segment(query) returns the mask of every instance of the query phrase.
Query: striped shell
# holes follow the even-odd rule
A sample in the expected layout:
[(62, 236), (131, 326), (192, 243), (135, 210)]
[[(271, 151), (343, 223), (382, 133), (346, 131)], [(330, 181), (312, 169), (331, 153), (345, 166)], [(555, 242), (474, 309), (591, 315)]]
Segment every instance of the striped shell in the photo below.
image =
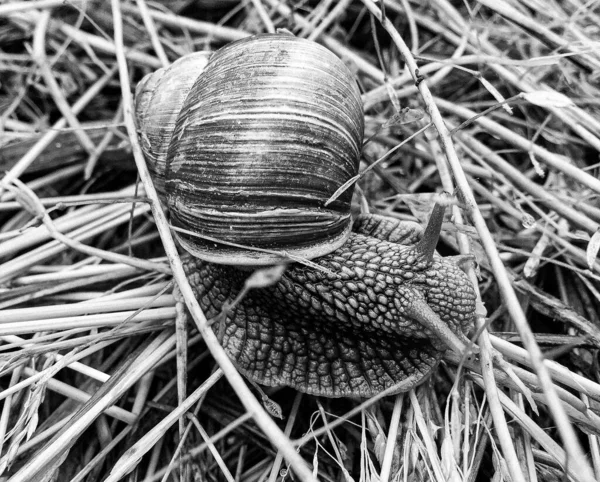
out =
[(316, 43), (288, 35), (264, 34), (233, 42), (216, 52), (191, 88), (178, 117), (167, 155), (165, 188), (173, 226), (193, 231), (201, 237), (176, 233), (183, 247), (193, 255), (212, 262), (240, 265), (269, 265), (283, 260), (287, 254), (310, 259), (332, 252), (346, 241), (351, 229), (350, 205), (352, 194), (351, 188), (326, 207), (326, 202), (342, 184), (357, 174), (364, 127), (364, 118), (360, 94), (354, 77), (340, 59), (330, 51)]
[(167, 152), (179, 113), (190, 89), (199, 75), (206, 66), (211, 52), (195, 52), (179, 59), (166, 69), (160, 69), (144, 77), (136, 86), (135, 101), (135, 112), (139, 130), (141, 146), (156, 188), (164, 200), (164, 180)]

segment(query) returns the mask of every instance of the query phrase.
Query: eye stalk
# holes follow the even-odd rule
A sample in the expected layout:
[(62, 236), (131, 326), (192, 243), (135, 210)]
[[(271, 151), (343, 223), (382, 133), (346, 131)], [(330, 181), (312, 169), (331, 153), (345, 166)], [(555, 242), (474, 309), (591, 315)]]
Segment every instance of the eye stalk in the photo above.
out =
[[(429, 305), (421, 293), (416, 289), (404, 288), (403, 299), (406, 300), (405, 307), (407, 315), (420, 323), (437, 337), (445, 346), (461, 356), (467, 351), (468, 338), (461, 332), (455, 334), (449, 327)], [(435, 203), (422, 238), (412, 249), (417, 253), (417, 258), (427, 266), (432, 264), (436, 248), (441, 232), (445, 213), (450, 200), (450, 194), (443, 191), (440, 195), (441, 199)], [(472, 351), (478, 353), (477, 347), (473, 346)]]
[(422, 239), (415, 245), (414, 250), (417, 254), (418, 258), (427, 264), (431, 264), (441, 232), (446, 209), (450, 196), (446, 191), (440, 194), (441, 199), (435, 203)]

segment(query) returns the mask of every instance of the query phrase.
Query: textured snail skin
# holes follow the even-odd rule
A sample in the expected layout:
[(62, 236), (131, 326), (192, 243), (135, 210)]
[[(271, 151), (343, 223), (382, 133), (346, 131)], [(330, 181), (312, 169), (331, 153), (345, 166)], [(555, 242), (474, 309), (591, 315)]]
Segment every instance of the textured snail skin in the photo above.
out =
[(417, 321), (411, 306), (425, 302), (450, 329), (461, 337), (472, 328), (476, 297), (468, 276), (448, 258), (421, 256), (414, 245), (423, 235), (414, 224), (400, 223), (388, 218), (367, 215), (359, 218), (348, 241), (331, 254), (312, 260), (328, 272), (297, 264), (291, 265), (276, 285), (267, 288), (250, 290), (236, 307), (224, 317), (225, 304), (235, 299), (249, 273), (232, 267), (214, 264), (189, 257), (184, 265), (200, 304), (207, 316), (218, 321), (215, 327), (226, 351), (245, 375), (261, 384), (272, 386), (286, 385), (307, 393), (330, 397), (353, 396), (367, 397), (394, 386), (394, 392), (406, 391), (423, 382), (436, 366), (448, 348), (447, 344)]

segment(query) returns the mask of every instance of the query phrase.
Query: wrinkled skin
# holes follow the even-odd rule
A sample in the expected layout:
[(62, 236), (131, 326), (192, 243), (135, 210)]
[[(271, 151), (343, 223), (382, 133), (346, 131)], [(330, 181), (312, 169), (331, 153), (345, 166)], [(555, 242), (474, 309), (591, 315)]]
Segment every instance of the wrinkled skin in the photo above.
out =
[[(424, 259), (413, 246), (424, 235), (415, 223), (404, 223), (380, 216), (364, 215), (359, 218), (347, 243), (329, 255), (313, 260), (325, 270), (319, 270), (299, 264), (290, 265), (276, 285), (267, 288), (250, 290), (233, 310), (220, 318), (214, 328), (221, 338), (225, 350), (245, 375), (261, 384), (272, 386), (288, 385), (307, 393), (329, 397), (352, 396), (371, 396), (395, 385), (394, 392), (406, 391), (423, 382), (436, 366), (448, 348), (446, 343), (417, 319), (420, 307), (430, 308), (460, 339), (472, 328), (475, 308), (475, 293), (466, 274), (449, 258)], [(200, 304), (209, 319), (223, 313), (224, 304), (235, 299), (249, 273), (230, 266), (221, 266), (188, 257), (185, 267)]]

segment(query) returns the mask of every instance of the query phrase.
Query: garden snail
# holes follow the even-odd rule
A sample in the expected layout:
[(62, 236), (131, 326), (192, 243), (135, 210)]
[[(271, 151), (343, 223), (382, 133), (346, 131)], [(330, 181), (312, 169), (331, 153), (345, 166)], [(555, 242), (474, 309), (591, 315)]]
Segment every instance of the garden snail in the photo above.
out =
[[(183, 247), (193, 255), (184, 262), (192, 286), (207, 317), (216, 317), (238, 295), (250, 273), (240, 265), (258, 266), (278, 263), (289, 254), (311, 259), (320, 269), (299, 263), (291, 264), (274, 287), (250, 290), (228, 315), (220, 333), (223, 346), (243, 374), (263, 385), (288, 385), (304, 392), (326, 396), (368, 396), (394, 386), (396, 392), (408, 390), (426, 379), (448, 348), (462, 351), (474, 318), (475, 294), (468, 278), (452, 260), (435, 254), (445, 207), (436, 205), (424, 233), (417, 225), (377, 215), (360, 215), (352, 225), (349, 190), (328, 206), (324, 204), (339, 187), (357, 173), (363, 134), (362, 104), (355, 79), (340, 59), (319, 44), (287, 35), (263, 34), (231, 43), (210, 56), (194, 53), (201, 65), (194, 73), (184, 59), (143, 79), (136, 92), (136, 111), (141, 140), (158, 187), (163, 190), (173, 225), (196, 231), (202, 238), (176, 233)], [(166, 91), (180, 81), (186, 86), (175, 95)], [(161, 147), (156, 131), (166, 131)], [(158, 100), (170, 103), (168, 110), (160, 108)], [(174, 72), (184, 64), (181, 78)], [(154, 111), (169, 112), (164, 119)]]

